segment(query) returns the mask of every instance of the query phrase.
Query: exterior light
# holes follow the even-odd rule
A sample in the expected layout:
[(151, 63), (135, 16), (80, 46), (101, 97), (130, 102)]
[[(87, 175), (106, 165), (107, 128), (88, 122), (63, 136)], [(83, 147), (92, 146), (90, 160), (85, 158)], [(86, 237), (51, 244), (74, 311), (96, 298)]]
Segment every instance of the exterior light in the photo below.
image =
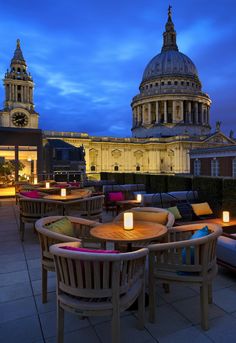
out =
[(224, 223), (228, 223), (230, 220), (230, 212), (228, 211), (223, 211), (223, 214), (222, 219)]
[(50, 187), (50, 182), (46, 182), (46, 189), (49, 189)]
[(131, 212), (128, 212), (124, 213), (124, 229), (127, 230), (132, 230), (133, 228), (133, 213)]
[(67, 189), (63, 188), (61, 190), (61, 195), (62, 197), (66, 197), (66, 190)]
[(137, 201), (140, 202), (142, 201), (142, 195), (141, 194), (137, 194)]

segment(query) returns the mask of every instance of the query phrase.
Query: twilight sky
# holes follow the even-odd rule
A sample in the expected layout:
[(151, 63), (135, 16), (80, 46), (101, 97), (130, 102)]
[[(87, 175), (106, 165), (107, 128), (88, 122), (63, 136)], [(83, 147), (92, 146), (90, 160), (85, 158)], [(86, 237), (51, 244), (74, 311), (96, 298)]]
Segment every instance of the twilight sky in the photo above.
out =
[[(236, 7), (236, 0), (180, 0), (147, 0), (85, 0), (42, 0), (38, 1), (26, 0), (8, 0), (1, 3), (0, 20), (0, 74), (3, 78), (14, 52), (17, 38), (20, 38), (22, 50), (35, 84), (34, 98), (36, 111), (40, 113), (40, 128), (48, 130), (86, 132), (91, 135), (100, 136), (104, 135), (111, 136), (127, 137), (131, 135), (131, 100), (138, 92), (138, 88), (146, 65), (160, 51), (162, 44), (162, 35), (167, 18), (167, 10), (169, 3), (173, 6), (173, 19), (177, 33), (177, 41), (180, 51), (188, 55), (196, 65), (205, 92), (209, 94), (212, 100), (211, 115), (211, 125), (214, 130), (217, 119), (223, 121), (222, 130), (228, 135), (232, 128), (236, 132), (236, 92), (236, 41), (235, 37), (236, 27), (235, 13)], [(4, 88), (0, 87), (0, 98), (3, 104), (4, 96)]]

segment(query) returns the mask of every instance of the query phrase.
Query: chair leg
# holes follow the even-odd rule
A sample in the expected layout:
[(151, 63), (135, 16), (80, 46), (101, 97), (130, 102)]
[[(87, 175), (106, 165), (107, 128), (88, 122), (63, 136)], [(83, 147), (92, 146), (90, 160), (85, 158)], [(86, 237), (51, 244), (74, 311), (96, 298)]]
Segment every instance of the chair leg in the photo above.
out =
[(25, 227), (25, 223), (23, 222), (21, 218), (20, 219), (20, 235), (21, 241), (24, 241), (24, 235)]
[(149, 286), (148, 284), (149, 290), (149, 321), (153, 323), (155, 322), (156, 313), (155, 309), (156, 305), (156, 285), (154, 273), (154, 264), (153, 259), (150, 258), (150, 255), (149, 257)]
[(48, 281), (47, 275), (47, 271), (42, 265), (42, 303), (46, 303), (47, 301), (47, 279)]
[(64, 341), (64, 309), (61, 308), (60, 305), (59, 301), (57, 301), (57, 343), (63, 343)]
[(201, 326), (203, 330), (208, 330), (209, 326), (208, 321), (208, 285), (206, 284), (207, 285), (202, 285), (200, 288), (200, 292), (201, 310)]
[(212, 284), (209, 284), (208, 287), (208, 304), (212, 304), (213, 303), (212, 288)]
[(166, 293), (170, 293), (170, 285), (167, 283), (163, 283), (162, 285), (165, 292)]
[(112, 323), (111, 321), (112, 331), (112, 338), (111, 342), (114, 343), (120, 343), (120, 313), (118, 311), (114, 311), (114, 309), (113, 308)]
[(145, 286), (143, 285), (141, 292), (138, 298), (138, 327), (141, 331), (142, 330), (144, 329), (145, 317)]

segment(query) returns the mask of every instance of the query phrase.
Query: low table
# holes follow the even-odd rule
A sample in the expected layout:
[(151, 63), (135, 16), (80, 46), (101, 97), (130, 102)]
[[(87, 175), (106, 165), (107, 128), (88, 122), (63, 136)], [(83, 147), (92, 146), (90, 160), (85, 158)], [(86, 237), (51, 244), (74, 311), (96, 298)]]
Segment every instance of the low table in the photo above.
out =
[(103, 241), (107, 241), (115, 243), (127, 243), (128, 247), (128, 251), (132, 251), (132, 243), (142, 241), (150, 241), (154, 239), (159, 238), (163, 236), (168, 232), (166, 226), (157, 223), (153, 223), (141, 221), (134, 221), (134, 229), (130, 230), (125, 230), (123, 227), (123, 222), (118, 222), (114, 223), (114, 222), (102, 224), (95, 227), (90, 230), (90, 235)]
[(116, 202), (117, 206), (117, 215), (120, 211), (124, 211), (134, 207), (137, 207), (141, 205), (141, 202), (136, 200), (121, 200), (123, 201), (118, 201)]
[(236, 231), (236, 218), (230, 218), (232, 219), (228, 222), (227, 223), (222, 221), (222, 218), (212, 218), (208, 219), (204, 219), (196, 221), (187, 222), (183, 222), (180, 224), (177, 225), (186, 225), (191, 224), (205, 222), (203, 223), (208, 223), (217, 224), (221, 226), (223, 230), (224, 233), (235, 233)]

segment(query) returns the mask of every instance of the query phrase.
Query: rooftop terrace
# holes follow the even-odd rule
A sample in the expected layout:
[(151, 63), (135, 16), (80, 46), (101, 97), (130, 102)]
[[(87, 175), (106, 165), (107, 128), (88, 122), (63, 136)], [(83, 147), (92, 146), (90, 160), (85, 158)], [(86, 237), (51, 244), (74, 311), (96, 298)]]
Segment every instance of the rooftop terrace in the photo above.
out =
[[(37, 235), (33, 231), (30, 225), (26, 228), (24, 244), (20, 241), (18, 230), (19, 226), (18, 219), (18, 211), (13, 199), (5, 199), (0, 201), (0, 234), (1, 246), (0, 253), (1, 257), (0, 262), (0, 343), (7, 343), (19, 342), (26, 343), (51, 343), (56, 342), (56, 316), (55, 273), (49, 273), (49, 292), (48, 303), (43, 305), (41, 301), (41, 280), (40, 253)], [(135, 312), (127, 311), (122, 314), (121, 325), (121, 342), (126, 343), (132, 340), (137, 343), (172, 342), (176, 343), (180, 342), (203, 343), (211, 342), (222, 343), (236, 342), (236, 275), (220, 268), (219, 273), (213, 285), (213, 303), (210, 307), (210, 329), (205, 332), (200, 329), (199, 289), (195, 287), (188, 287), (177, 285), (172, 285), (170, 294), (165, 294), (160, 284), (158, 288), (158, 307), (157, 314), (158, 320), (156, 324), (151, 324), (146, 320), (145, 331), (139, 331), (136, 326)], [(76, 316), (65, 313), (65, 343), (81, 342), (86, 343), (108, 343), (110, 339), (110, 317), (99, 317), (80, 319)], [(104, 215), (104, 221), (110, 221), (109, 217)]]

